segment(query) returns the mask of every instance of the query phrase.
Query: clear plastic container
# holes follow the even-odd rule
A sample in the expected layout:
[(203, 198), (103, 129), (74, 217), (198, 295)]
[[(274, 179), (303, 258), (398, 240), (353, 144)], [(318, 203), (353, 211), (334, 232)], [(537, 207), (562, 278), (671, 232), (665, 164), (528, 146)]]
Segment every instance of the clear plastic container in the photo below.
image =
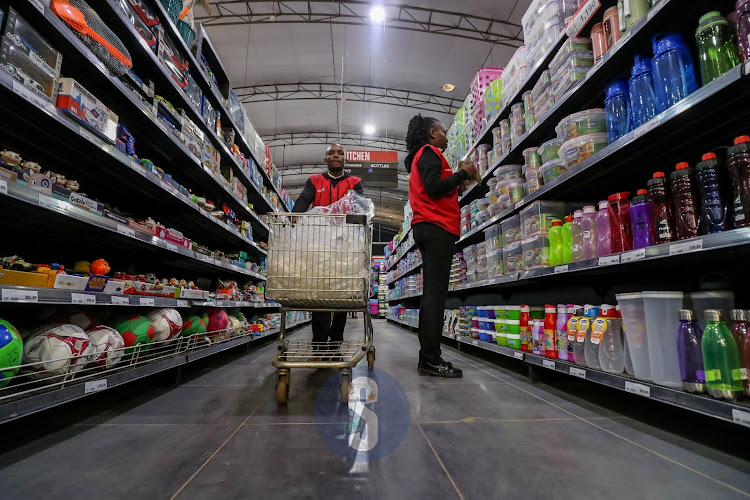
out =
[(555, 138), (540, 145), (537, 152), (541, 158), (542, 164), (546, 163), (552, 160), (560, 158), (559, 157), (558, 151), (562, 143), (561, 139)]
[(527, 65), (521, 65), (508, 81), (508, 83), (503, 85), (502, 96), (503, 102), (511, 102), (515, 100), (518, 91), (521, 85), (526, 79), (528, 70)]
[[(503, 212), (507, 207), (507, 203), (505, 206), (501, 203), (494, 203), (489, 206), (488, 211), (491, 218), (496, 216)], [(508, 200), (508, 204), (510, 203), (508, 195), (501, 195), (497, 198), (504, 197)]]
[[(490, 206), (497, 203), (498, 201), (498, 197), (502, 194), (500, 191), (496, 190), (490, 190), (488, 193), (487, 198), (488, 198), (490, 202)], [(489, 210), (489, 205), (488, 208)]]
[(523, 238), (520, 223), (520, 215), (516, 215), (508, 218), (500, 223), (503, 239), (504, 248), (513, 243), (520, 242)]
[(510, 197), (511, 203), (514, 204), (522, 200), (525, 195), (524, 182), (520, 180), (515, 180), (509, 182), (508, 189), (508, 193)]
[(527, 58), (527, 66), (534, 68), (539, 62), (553, 46), (558, 37), (563, 33), (564, 27), (563, 23), (557, 23), (550, 26), (540, 39), (530, 48), (531, 52)]
[(676, 336), (679, 325), (679, 311), (683, 306), (683, 292), (642, 292), (646, 323), (646, 335), (648, 339), (649, 356), (651, 367), (651, 378), (653, 382), (670, 388), (681, 389), (683, 384), (679, 367), (679, 360)]
[(513, 147), (518, 141), (526, 132), (525, 126), (525, 122), (523, 119), (513, 123), (511, 127), (511, 147)]
[[(616, 299), (622, 313), (623, 329), (626, 335), (630, 356), (632, 362), (634, 375), (638, 379), (644, 381), (651, 381), (651, 366), (646, 325), (646, 319), (643, 292), (633, 293), (616, 294)], [(676, 327), (674, 332), (676, 336)]]
[(566, 73), (581, 68), (591, 68), (594, 63), (594, 58), (592, 50), (587, 52), (571, 52), (564, 58), (558, 61), (558, 65), (553, 68), (550, 64), (550, 71), (552, 75), (552, 80), (555, 81), (562, 77)]
[(540, 120), (555, 103), (556, 102), (553, 91), (553, 87), (551, 86), (545, 89), (535, 103), (535, 111), (536, 115)]
[(559, 122), (555, 129), (559, 140), (564, 143), (574, 138), (590, 134), (603, 133), (607, 133), (606, 122), (606, 114), (604, 109), (590, 109), (570, 115)]
[(495, 170), (495, 177), (500, 181), (506, 180), (507, 181), (517, 180), (523, 177), (522, 173), (523, 169), (523, 165), (503, 165)]
[(553, 19), (558, 21), (562, 21), (564, 17), (563, 8), (563, 3), (559, 0), (534, 0), (522, 17), (522, 26), (525, 40), (528, 39), (530, 40), (535, 30), (539, 30), (539, 25), (543, 25)]
[(487, 275), (491, 278), (504, 275), (504, 270), (503, 253), (502, 249), (491, 250), (487, 255)]
[(547, 162), (543, 164), (540, 168), (540, 172), (543, 178), (545, 185), (561, 175), (566, 172), (565, 161), (559, 158)]
[(539, 153), (538, 152), (539, 148), (537, 147), (526, 148), (522, 153), (524, 160), (524, 170), (525, 170), (531, 167), (540, 167), (543, 162)]
[(538, 99), (542, 94), (544, 90), (551, 87), (552, 83), (551, 74), (549, 70), (543, 71), (538, 80), (532, 89), (532, 98), (536, 108)]
[(488, 180), (488, 186), (490, 191), (500, 190), (497, 189), (497, 185), (499, 181), (500, 180), (494, 177)]
[(482, 211), (486, 211), (489, 206), (490, 202), (489, 198), (481, 198), (477, 200), (477, 205), (479, 210)]
[(486, 210), (480, 210), (477, 214), (476, 216), (477, 226), (483, 224), (489, 220), (490, 216), (489, 212)]
[(549, 249), (550, 251), (549, 239), (546, 235), (540, 234), (539, 235), (526, 239), (522, 241), (523, 259), (525, 270), (535, 269), (549, 266)]
[(568, 71), (562, 71), (559, 77), (554, 84), (552, 94), (555, 99), (558, 100), (572, 87), (578, 82), (585, 78), (590, 68), (588, 67), (584, 67), (580, 68), (576, 68)]
[(510, 208), (511, 203), (510, 200), (510, 196), (507, 194), (501, 194), (499, 198), (498, 199), (498, 203), (502, 208), (502, 210), (506, 210), (506, 209)]
[(562, 144), (560, 151), (561, 159), (564, 161), (566, 169), (584, 161), (597, 152), (605, 148), (608, 144), (608, 137), (606, 133), (598, 133), (578, 137), (570, 140)]
[(565, 40), (555, 56), (549, 64), (549, 70), (551, 75), (557, 72), (563, 66), (565, 61), (569, 58), (571, 54), (582, 53), (589, 53), (593, 57), (592, 43), (590, 38), (580, 37), (582, 38), (574, 38)]
[(730, 318), (730, 311), (735, 308), (735, 299), (734, 292), (730, 290), (715, 290), (717, 291), (694, 292), (689, 294), (695, 316), (702, 331), (705, 330), (706, 325), (705, 316), (705, 310), (714, 309), (722, 311), (722, 318)]
[(500, 121), (501, 140), (506, 138), (510, 138), (510, 120), (508, 119), (504, 119)]
[(510, 117), (511, 123), (518, 121), (523, 120), (524, 110), (523, 103), (517, 103), (511, 106), (511, 112)]
[(552, 226), (552, 220), (557, 219), (562, 219), (565, 213), (565, 203), (557, 201), (535, 201), (519, 213), (521, 230), (524, 238), (531, 238), (540, 234), (547, 234)]
[(524, 270), (523, 253), (522, 245), (519, 241), (514, 243), (503, 248), (503, 260), (506, 274), (516, 273)]
[(485, 238), (485, 248), (488, 253), (499, 248), (502, 248), (501, 239), (500, 226), (496, 224), (487, 228), (484, 232)]

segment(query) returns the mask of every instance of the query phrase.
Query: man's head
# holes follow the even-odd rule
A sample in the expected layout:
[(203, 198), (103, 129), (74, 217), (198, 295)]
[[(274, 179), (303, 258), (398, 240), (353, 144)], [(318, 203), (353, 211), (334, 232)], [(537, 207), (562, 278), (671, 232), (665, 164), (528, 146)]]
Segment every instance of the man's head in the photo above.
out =
[(336, 176), (340, 175), (343, 171), (345, 163), (345, 150), (339, 143), (331, 143), (326, 150), (325, 162), (328, 168), (328, 172)]

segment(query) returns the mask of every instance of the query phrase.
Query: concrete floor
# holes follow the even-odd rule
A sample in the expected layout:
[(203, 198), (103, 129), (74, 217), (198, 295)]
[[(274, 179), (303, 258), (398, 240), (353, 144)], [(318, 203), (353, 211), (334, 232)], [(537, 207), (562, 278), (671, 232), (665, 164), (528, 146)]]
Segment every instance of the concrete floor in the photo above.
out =
[[(273, 344), (248, 353), (234, 353), (208, 360), (183, 376), (182, 385), (175, 386), (163, 378), (149, 379), (0, 427), (3, 436), (0, 460), (0, 498), (119, 498), (406, 499), (449, 498), (659, 499), (750, 498), (749, 430), (565, 377), (531, 383), (509, 359), (507, 369), (446, 347), (444, 357), (464, 369), (464, 379), (451, 380), (417, 376), (416, 370), (417, 337), (379, 319), (375, 324), (378, 367), (397, 379), (408, 399), (411, 414), (402, 443), (390, 454), (373, 462), (349, 462), (332, 453), (317, 434), (313, 413), (314, 401), (320, 388), (335, 372), (327, 370), (293, 372), (289, 405), (278, 409), (275, 399), (275, 374), (270, 364)], [(348, 322), (347, 337), (360, 337), (362, 318)], [(307, 339), (309, 327), (294, 336)]]

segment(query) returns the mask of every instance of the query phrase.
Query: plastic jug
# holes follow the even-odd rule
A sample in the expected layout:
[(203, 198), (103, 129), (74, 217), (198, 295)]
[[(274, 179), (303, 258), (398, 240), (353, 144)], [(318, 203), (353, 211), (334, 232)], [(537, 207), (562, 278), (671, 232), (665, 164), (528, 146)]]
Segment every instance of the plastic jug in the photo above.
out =
[(748, 383), (747, 363), (743, 355), (742, 355), (746, 344), (748, 340), (748, 325), (745, 311), (740, 309), (735, 309), (731, 311), (730, 316), (732, 323), (731, 333), (735, 340), (739, 354), (743, 388), (746, 395), (750, 392), (750, 386)]
[(600, 201), (598, 204), (599, 210), (596, 216), (597, 238), (597, 248), (599, 256), (606, 256), (611, 254), (611, 240), (610, 236), (611, 226), (608, 211), (608, 201)]
[(698, 235), (698, 223), (695, 192), (690, 173), (689, 163), (685, 162), (681, 162), (676, 165), (676, 170), (670, 174), (671, 193), (673, 201), (675, 218), (675, 240), (680, 240), (694, 237)]
[(728, 169), (730, 173), (732, 188), (734, 223), (734, 227), (743, 227), (750, 226), (750, 136), (744, 135), (735, 138), (733, 142), (735, 144), (727, 150), (728, 165)]
[(556, 336), (557, 348), (557, 355), (559, 359), (567, 361), (569, 359), (568, 352), (568, 336), (567, 327), (568, 321), (572, 315), (572, 312), (567, 304), (557, 304)]
[(699, 217), (699, 230), (701, 234), (711, 234), (727, 230), (726, 204), (722, 192), (722, 172), (721, 163), (713, 152), (702, 155), (702, 161), (695, 165), (695, 175), (700, 208)]
[(672, 241), (674, 234), (674, 225), (672, 213), (672, 207), (666, 180), (664, 172), (655, 172), (652, 179), (647, 182), (649, 202), (652, 214), (653, 236), (654, 244), (660, 244)]
[(584, 312), (578, 323), (578, 329), (576, 335), (576, 341), (574, 345), (574, 359), (575, 363), (584, 366), (588, 366), (586, 359), (586, 340), (590, 335), (593, 323), (599, 314), (599, 308), (588, 304), (584, 306)]
[(641, 55), (636, 55), (634, 59), (635, 63), (631, 71), (631, 76), (628, 82), (629, 94), (631, 105), (631, 109), (633, 124), (633, 130), (652, 119), (657, 113), (656, 102), (652, 78), (651, 59)]
[(681, 34), (677, 32), (665, 32), (655, 35), (652, 39), (654, 57), (652, 61), (652, 74), (656, 103), (657, 112), (662, 112), (688, 96), (697, 89), (696, 78), (691, 55)]
[(583, 216), (581, 225), (583, 240), (583, 258), (584, 260), (598, 257), (598, 241), (596, 219), (596, 211), (595, 207), (591, 205), (583, 206)]
[(619, 311), (613, 308), (613, 316), (605, 316), (607, 320), (606, 329), (603, 333), (599, 347), (599, 360), (600, 368), (604, 371), (618, 374), (624, 372), (625, 358), (625, 351), (624, 338), (621, 328), (621, 320), (619, 316)]
[[(605, 336), (614, 332), (607, 331), (611, 328), (616, 331), (618, 339), (620, 334), (618, 321), (616, 315), (615, 307), (607, 304), (603, 304), (600, 309), (599, 315), (592, 323), (589, 334), (585, 338), (584, 352), (586, 364), (589, 368), (601, 369), (600, 360), (600, 352)], [(610, 323), (613, 319), (615, 323)]]
[(563, 264), (563, 249), (562, 226), (562, 222), (558, 219), (553, 219), (551, 227), (549, 231), (550, 251), (550, 255), (549, 260), (550, 266), (555, 266)]
[(629, 212), (630, 204), (629, 199), (630, 192), (621, 192), (609, 196), (608, 200), (608, 209), (610, 224), (610, 243), (612, 254), (630, 250), (633, 246), (630, 216)]
[(631, 119), (630, 100), (628, 92), (628, 84), (624, 81), (616, 81), (609, 84), (606, 88), (605, 106), (608, 141), (610, 143), (614, 142), (631, 131)]
[(711, 309), (705, 311), (706, 328), (701, 342), (707, 389), (709, 395), (719, 399), (736, 400), (743, 392), (742, 377), (740, 367), (739, 355), (735, 341), (725, 323), (719, 310)]
[(582, 227), (583, 215), (583, 210), (576, 210), (574, 213), (571, 225), (572, 258), (573, 262), (577, 262), (583, 260), (583, 231)]
[(693, 310), (683, 309), (679, 311), (680, 319), (680, 324), (677, 336), (677, 344), (681, 375), (683, 382), (683, 388), (687, 391), (693, 393), (702, 393), (706, 392), (705, 377), (701, 347), (701, 343), (703, 334), (693, 314)]
[(629, 212), (631, 223), (633, 242), (633, 248), (643, 248), (653, 245), (653, 240), (652, 236), (653, 230), (651, 215), (651, 208), (648, 199), (648, 191), (642, 188), (633, 199), (629, 208)]
[(702, 16), (699, 21), (699, 25), (695, 32), (695, 37), (698, 49), (702, 83), (705, 85), (738, 65), (740, 61), (735, 40), (727, 20), (717, 11), (711, 11)]
[(738, 0), (734, 11), (728, 15), (728, 19), (732, 26), (734, 36), (738, 43), (739, 49), (739, 55), (742, 61), (750, 60), (750, 3), (746, 0)]
[(570, 263), (573, 261), (572, 254), (572, 233), (571, 228), (573, 217), (569, 215), (565, 217), (565, 222), (562, 228), (563, 252), (563, 263)]

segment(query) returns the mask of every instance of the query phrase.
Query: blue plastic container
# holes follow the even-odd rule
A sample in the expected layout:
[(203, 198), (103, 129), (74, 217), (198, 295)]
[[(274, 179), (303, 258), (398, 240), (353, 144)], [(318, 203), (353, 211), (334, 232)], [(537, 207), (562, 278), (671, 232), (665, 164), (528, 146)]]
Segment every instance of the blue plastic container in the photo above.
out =
[(634, 129), (647, 122), (654, 117), (657, 113), (656, 103), (652, 79), (651, 59), (637, 54), (634, 59), (635, 63), (631, 71), (631, 77), (628, 82), (629, 94), (631, 103), (632, 123), (632, 128)]
[(697, 89), (697, 85), (692, 57), (681, 34), (677, 32), (662, 32), (652, 37), (652, 44), (654, 55), (652, 62), (652, 75), (656, 102), (657, 112), (662, 112), (685, 98)]
[(610, 143), (614, 142), (626, 134), (631, 131), (631, 115), (630, 100), (628, 92), (628, 83), (624, 81), (616, 81), (609, 84), (606, 89), (605, 107), (608, 142)]

